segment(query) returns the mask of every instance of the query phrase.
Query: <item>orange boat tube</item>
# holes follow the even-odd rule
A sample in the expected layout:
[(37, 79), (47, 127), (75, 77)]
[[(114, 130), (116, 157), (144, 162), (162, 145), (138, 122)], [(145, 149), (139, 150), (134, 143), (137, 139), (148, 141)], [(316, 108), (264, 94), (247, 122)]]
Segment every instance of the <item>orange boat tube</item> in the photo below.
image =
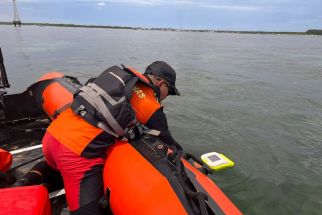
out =
[(63, 73), (57, 72), (51, 72), (44, 75), (38, 80), (41, 85), (41, 90), (37, 91), (40, 92), (42, 108), (50, 118), (52, 120), (56, 118), (60, 113), (69, 107), (73, 100), (73, 93), (78, 89), (80, 85), (73, 83), (71, 79), (67, 77), (65, 77)]
[[(172, 214), (230, 214), (235, 215), (242, 214), (238, 209), (218, 187), (213, 182), (210, 178), (194, 167), (186, 160), (182, 157), (182, 162), (186, 178), (181, 181), (175, 163), (167, 157), (167, 145), (154, 136), (143, 136), (140, 140), (131, 142), (131, 143), (119, 141), (109, 149), (107, 158), (103, 174), (106, 197), (109, 201), (112, 212), (118, 215), (128, 214), (147, 215), (153, 214), (157, 215)], [(191, 181), (187, 183), (182, 182), (188, 179)], [(198, 202), (203, 199), (203, 203)]]

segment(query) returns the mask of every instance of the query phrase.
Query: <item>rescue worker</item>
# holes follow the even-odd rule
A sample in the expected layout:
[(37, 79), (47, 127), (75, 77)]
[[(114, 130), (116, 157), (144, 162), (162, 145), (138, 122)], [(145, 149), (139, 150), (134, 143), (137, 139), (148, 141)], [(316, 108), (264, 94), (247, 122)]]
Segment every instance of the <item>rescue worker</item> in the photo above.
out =
[[(104, 196), (103, 191), (102, 171), (106, 154), (106, 149), (115, 142), (115, 137), (98, 127), (94, 126), (75, 113), (70, 107), (57, 117), (49, 126), (42, 142), (44, 154), (49, 165), (60, 172), (63, 178), (67, 201), (71, 215), (80, 214), (102, 214), (106, 213), (102, 208), (99, 203), (100, 198)], [(161, 103), (168, 95), (181, 95), (175, 86), (176, 78), (176, 74), (173, 68), (163, 61), (156, 61), (147, 67), (144, 75), (150, 83), (150, 86), (139, 82), (134, 86), (130, 103), (135, 114), (137, 120), (149, 128), (160, 131), (159, 138), (170, 145), (179, 146), (170, 134), (166, 117), (163, 111), (163, 107)]]

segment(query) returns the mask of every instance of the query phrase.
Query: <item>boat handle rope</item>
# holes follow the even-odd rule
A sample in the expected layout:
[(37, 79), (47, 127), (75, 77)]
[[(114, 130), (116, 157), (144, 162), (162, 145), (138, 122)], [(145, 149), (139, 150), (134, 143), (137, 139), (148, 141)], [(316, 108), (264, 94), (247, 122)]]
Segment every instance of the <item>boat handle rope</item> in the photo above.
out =
[(205, 193), (197, 191), (192, 191), (186, 184), (184, 178), (190, 180), (188, 176), (186, 175), (183, 164), (181, 160), (182, 154), (183, 154), (182, 150), (178, 150), (177, 152), (176, 163), (177, 168), (178, 176), (179, 181), (182, 186), (183, 189), (187, 196), (194, 201), (197, 201), (199, 206), (200, 212), (201, 210), (201, 215), (208, 215), (207, 207), (206, 204), (206, 200), (208, 200), (208, 196)]

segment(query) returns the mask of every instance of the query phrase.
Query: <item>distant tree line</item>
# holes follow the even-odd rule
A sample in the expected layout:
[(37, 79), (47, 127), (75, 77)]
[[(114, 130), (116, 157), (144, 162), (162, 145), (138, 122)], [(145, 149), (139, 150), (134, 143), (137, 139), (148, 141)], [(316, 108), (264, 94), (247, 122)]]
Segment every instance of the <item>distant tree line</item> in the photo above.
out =
[(321, 30), (317, 29), (310, 29), (306, 31), (306, 34), (315, 35), (322, 35), (322, 28)]
[[(192, 29), (185, 29), (165, 28), (149, 28), (139, 27), (117, 26), (112, 26), (92, 25), (88, 25), (68, 24), (64, 24), (44, 23), (22, 23), (22, 25), (31, 25), (42, 26), (63, 27), (72, 27), (93, 28), (100, 28), (121, 29), (142, 30), (147, 30), (168, 31), (173, 31), (194, 32), (207, 32), (224, 33), (228, 33), (249, 34), (280, 34), (301, 35), (322, 35), (322, 29), (310, 29), (305, 32), (282, 32), (260, 31), (244, 31), (222, 30), (214, 30)], [(12, 25), (12, 22), (1, 22), (0, 20), (0, 25)]]

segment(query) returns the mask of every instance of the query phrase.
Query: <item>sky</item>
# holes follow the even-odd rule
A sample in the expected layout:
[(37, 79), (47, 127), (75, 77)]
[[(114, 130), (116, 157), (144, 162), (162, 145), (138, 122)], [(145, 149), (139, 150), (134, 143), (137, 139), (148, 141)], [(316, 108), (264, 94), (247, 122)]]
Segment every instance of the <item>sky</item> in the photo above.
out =
[[(19, 15), (22, 22), (38, 22), (95, 25), (105, 25), (139, 27), (159, 27), (168, 28), (222, 30), (242, 30), (265, 31), (305, 31), (309, 29), (322, 29), (322, 0), (16, 0)], [(13, 21), (13, 5), (12, 0), (0, 0), (0, 21)]]

